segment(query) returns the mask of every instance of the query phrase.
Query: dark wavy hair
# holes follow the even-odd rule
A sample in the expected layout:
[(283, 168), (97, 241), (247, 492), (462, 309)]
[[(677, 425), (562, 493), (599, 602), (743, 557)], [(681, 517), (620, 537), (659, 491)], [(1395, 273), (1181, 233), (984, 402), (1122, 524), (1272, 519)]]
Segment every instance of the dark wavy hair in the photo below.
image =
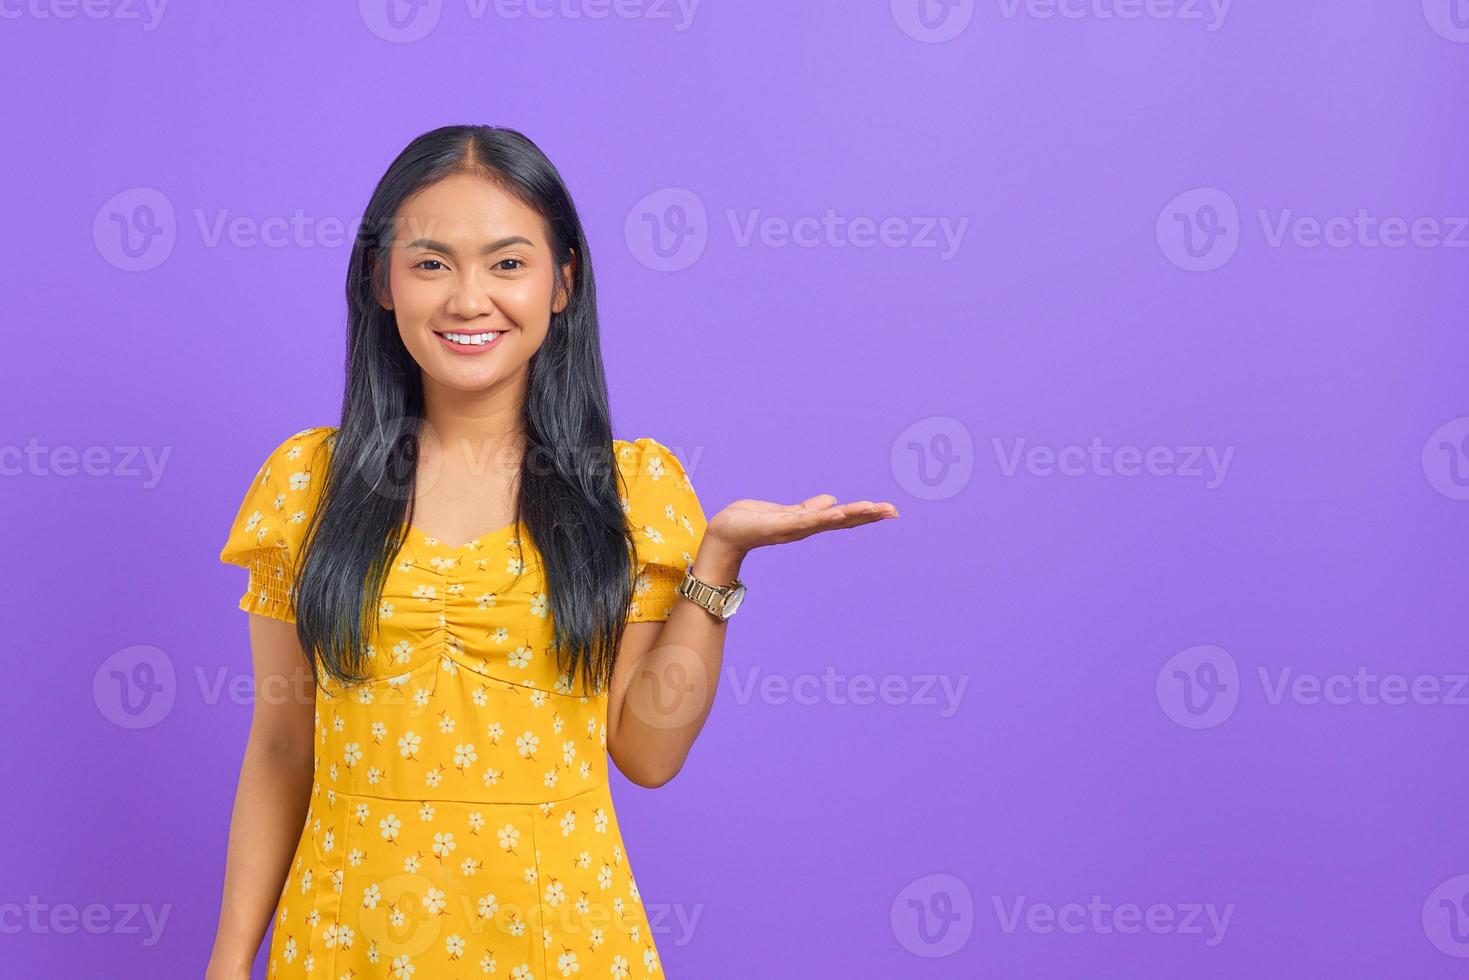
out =
[(575, 259), (569, 298), (562, 312), (552, 314), (546, 339), (530, 360), (522, 420), (527, 449), (521, 464), (515, 521), (523, 523), (541, 557), (554, 627), (553, 645), (559, 670), (599, 691), (609, 683), (632, 592), (633, 535), (619, 499), (606, 381), (601, 355), (593, 273), (581, 222), (562, 178), (543, 152), (521, 132), (499, 127), (456, 125), (435, 129), (416, 138), (393, 161), (371, 195), (350, 258), (346, 284), (349, 323), (344, 398), (319, 503), (309, 519), (294, 576), (298, 637), (320, 685), (324, 673), (347, 685), (371, 678), (365, 644), (374, 637), (384, 582), (410, 528), (424, 407), (421, 370), (402, 342), (393, 313), (376, 298), (387, 294), (388, 256), (399, 208), (410, 195), (451, 174), (467, 172), (491, 179), (542, 217), (554, 262), (556, 297), (564, 296), (562, 269)]

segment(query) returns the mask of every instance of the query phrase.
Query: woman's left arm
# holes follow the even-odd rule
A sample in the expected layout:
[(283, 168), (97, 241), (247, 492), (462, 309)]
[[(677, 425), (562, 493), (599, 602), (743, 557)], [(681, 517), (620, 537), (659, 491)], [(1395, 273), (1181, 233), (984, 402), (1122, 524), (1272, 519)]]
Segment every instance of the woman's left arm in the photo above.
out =
[[(650, 789), (665, 784), (679, 772), (711, 709), (719, 681), (728, 621), (721, 621), (694, 602), (679, 596), (665, 622), (629, 622), (625, 627), (609, 689), (607, 750), (620, 771), (632, 782)], [(899, 516), (895, 506), (886, 502), (860, 501), (841, 505), (828, 493), (791, 505), (746, 499), (733, 502), (709, 522), (691, 569), (695, 577), (714, 586), (728, 585), (737, 577), (744, 558), (754, 548), (795, 541), (823, 531), (854, 527)]]

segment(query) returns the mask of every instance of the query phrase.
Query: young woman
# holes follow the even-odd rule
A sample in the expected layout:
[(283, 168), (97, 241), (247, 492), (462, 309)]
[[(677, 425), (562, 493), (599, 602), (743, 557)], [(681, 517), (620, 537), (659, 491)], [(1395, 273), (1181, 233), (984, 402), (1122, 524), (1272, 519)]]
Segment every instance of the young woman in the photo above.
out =
[(609, 794), (607, 757), (635, 784), (656, 788), (678, 773), (709, 712), (719, 676), (727, 620), (745, 594), (737, 572), (749, 550), (898, 516), (890, 503), (839, 504), (825, 493), (793, 505), (739, 499), (707, 520), (680, 459), (654, 438), (612, 438), (590, 260), (580, 221), (558, 172), (526, 136), (504, 128), (448, 126), (418, 137), (398, 156), (373, 192), (349, 263), (347, 374), (340, 424), (298, 431), (274, 448), (250, 485), (220, 558), (249, 568), (249, 587), (239, 604), (249, 616), (257, 696), (231, 827), (222, 909), (208, 977), (243, 979), (270, 924), (269, 978), (653, 977), (662, 969)]

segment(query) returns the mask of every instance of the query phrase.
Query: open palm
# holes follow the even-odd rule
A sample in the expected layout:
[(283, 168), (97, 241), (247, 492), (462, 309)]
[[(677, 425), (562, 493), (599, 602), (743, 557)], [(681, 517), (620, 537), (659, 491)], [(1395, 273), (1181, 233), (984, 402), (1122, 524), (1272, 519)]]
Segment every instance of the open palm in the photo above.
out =
[(741, 552), (747, 552), (754, 548), (799, 540), (820, 532), (853, 527), (900, 516), (891, 502), (857, 501), (839, 505), (832, 494), (820, 494), (796, 504), (786, 504), (750, 499), (736, 500), (717, 513), (708, 523), (707, 533)]

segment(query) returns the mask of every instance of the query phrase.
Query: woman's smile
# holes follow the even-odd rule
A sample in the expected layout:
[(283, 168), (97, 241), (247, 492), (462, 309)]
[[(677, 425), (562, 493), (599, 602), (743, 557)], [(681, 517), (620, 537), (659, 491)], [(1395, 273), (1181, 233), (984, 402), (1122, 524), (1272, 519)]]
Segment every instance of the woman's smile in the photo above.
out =
[(498, 346), (507, 331), (503, 328), (496, 331), (433, 331), (444, 346), (455, 353), (472, 355), (486, 352)]

